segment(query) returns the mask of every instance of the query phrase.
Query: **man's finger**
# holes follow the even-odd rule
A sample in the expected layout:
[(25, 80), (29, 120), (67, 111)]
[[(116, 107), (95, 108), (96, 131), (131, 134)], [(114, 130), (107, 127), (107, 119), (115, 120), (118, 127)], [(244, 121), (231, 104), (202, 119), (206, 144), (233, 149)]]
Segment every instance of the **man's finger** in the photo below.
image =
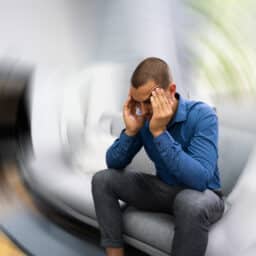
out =
[(161, 112), (161, 107), (159, 101), (159, 100), (155, 93), (153, 92), (151, 97), (152, 101), (153, 113), (154, 114), (159, 117), (160, 116), (162, 111)]
[(156, 104), (154, 96), (152, 95), (150, 98), (151, 103), (153, 110), (153, 114), (156, 110)]
[(132, 100), (131, 96), (128, 96), (128, 97), (124, 105), (124, 109), (125, 113), (127, 113), (129, 116), (132, 112)]
[(165, 110), (162, 100), (159, 89), (158, 90), (153, 93), (152, 93), (155, 98), (154, 97), (158, 110), (159, 110), (159, 114), (163, 114), (165, 111)]
[(128, 96), (128, 97), (124, 104), (124, 108), (127, 109), (128, 108), (131, 97), (132, 96)]
[(168, 96), (164, 93), (163, 89), (161, 92), (162, 96), (162, 99), (164, 103), (165, 113), (168, 114), (169, 114), (172, 109), (173, 105), (173, 103), (170, 99), (170, 96)]
[(162, 110), (164, 113), (168, 113), (168, 107), (169, 109), (168, 102), (168, 101), (165, 94), (163, 89), (160, 89), (158, 92), (160, 102)]

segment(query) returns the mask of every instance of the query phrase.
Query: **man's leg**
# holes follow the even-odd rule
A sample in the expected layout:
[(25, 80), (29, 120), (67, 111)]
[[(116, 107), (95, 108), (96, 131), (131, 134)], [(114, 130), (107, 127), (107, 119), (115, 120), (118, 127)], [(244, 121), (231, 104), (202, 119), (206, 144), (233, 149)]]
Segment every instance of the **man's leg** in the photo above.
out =
[(173, 203), (173, 211), (175, 218), (175, 234), (172, 247), (172, 256), (204, 256), (207, 247), (209, 227), (218, 220), (220, 219), (224, 211), (224, 201), (211, 190), (206, 190), (203, 192), (198, 191), (189, 189), (186, 189), (178, 193)]
[(111, 169), (108, 169), (97, 172), (93, 177), (92, 182), (92, 191), (94, 202), (97, 219), (100, 227), (101, 235), (101, 245), (106, 248), (108, 255), (123, 255), (123, 244), (122, 233), (123, 229), (122, 220), (122, 212), (119, 205), (118, 200), (119, 199), (141, 210), (165, 212), (170, 212), (172, 207), (173, 201), (176, 195), (183, 188), (177, 187), (172, 187), (164, 183), (156, 176), (148, 174), (129, 171)]

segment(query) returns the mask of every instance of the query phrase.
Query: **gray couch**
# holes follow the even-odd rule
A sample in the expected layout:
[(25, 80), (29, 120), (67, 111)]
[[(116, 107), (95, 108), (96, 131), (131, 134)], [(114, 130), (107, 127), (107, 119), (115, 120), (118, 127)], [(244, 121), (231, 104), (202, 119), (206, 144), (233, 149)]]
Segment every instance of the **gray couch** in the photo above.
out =
[[(226, 126), (222, 123), (220, 127), (219, 150), (219, 164), (226, 204), (225, 214), (221, 220), (212, 227), (209, 236), (209, 241), (206, 256), (246, 255), (245, 252), (255, 248), (256, 238), (256, 203), (254, 203), (256, 196), (256, 157), (255, 134)], [(34, 158), (32, 154), (23, 154), (21, 157), (21, 169), (25, 180), (34, 191), (47, 201), (65, 213), (83, 222), (98, 228), (91, 192), (91, 182), (92, 174), (76, 173), (70, 170), (71, 166), (67, 164), (63, 156), (63, 152), (55, 147), (50, 147), (39, 157)], [(155, 213), (140, 211), (120, 201), (123, 210), (124, 228), (124, 238), (127, 243), (151, 255), (160, 256), (165, 256), (170, 255), (172, 240), (174, 233), (174, 226), (172, 216), (161, 213)], [(142, 149), (127, 168), (146, 172), (155, 173), (153, 163), (147, 158), (143, 149)], [(115, 116), (109, 120), (109, 132), (118, 136), (123, 126), (121, 115)]]

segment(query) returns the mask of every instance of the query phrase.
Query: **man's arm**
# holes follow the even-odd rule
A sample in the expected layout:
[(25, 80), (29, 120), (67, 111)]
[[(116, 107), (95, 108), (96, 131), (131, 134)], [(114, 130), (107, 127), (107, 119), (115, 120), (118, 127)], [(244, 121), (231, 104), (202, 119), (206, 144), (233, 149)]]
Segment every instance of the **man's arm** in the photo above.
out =
[(119, 138), (114, 141), (114, 142), (107, 151), (106, 156), (106, 163), (108, 168), (121, 169), (125, 168), (132, 160), (136, 153), (141, 149), (142, 145), (141, 137), (139, 132), (135, 135), (130, 136), (126, 134), (125, 129), (123, 129), (121, 133)]
[(178, 180), (189, 187), (201, 191), (206, 189), (209, 180), (214, 174), (217, 162), (218, 154), (217, 148), (218, 132), (218, 122), (216, 114), (209, 108), (203, 109), (203, 113), (199, 119), (193, 136), (186, 152), (184, 152), (180, 144), (176, 142), (168, 131), (165, 131), (158, 136), (154, 138), (155, 144), (166, 167), (166, 171), (177, 177)]

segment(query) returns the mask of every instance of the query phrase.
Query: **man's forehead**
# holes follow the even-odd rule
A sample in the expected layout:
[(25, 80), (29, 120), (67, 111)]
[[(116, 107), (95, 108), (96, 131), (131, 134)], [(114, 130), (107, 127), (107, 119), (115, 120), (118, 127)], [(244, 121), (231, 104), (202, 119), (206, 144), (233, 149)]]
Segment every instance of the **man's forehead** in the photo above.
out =
[(130, 92), (134, 94), (148, 94), (152, 92), (152, 91), (158, 87), (160, 86), (155, 85), (154, 86), (146, 87), (140, 86), (142, 87), (136, 88), (135, 89), (132, 85), (131, 88)]
[(155, 85), (157, 84), (152, 84), (149, 86), (143, 86), (136, 88), (135, 88), (131, 86), (130, 94), (132, 98), (136, 101), (143, 101), (148, 99), (151, 95), (153, 90), (160, 86)]

